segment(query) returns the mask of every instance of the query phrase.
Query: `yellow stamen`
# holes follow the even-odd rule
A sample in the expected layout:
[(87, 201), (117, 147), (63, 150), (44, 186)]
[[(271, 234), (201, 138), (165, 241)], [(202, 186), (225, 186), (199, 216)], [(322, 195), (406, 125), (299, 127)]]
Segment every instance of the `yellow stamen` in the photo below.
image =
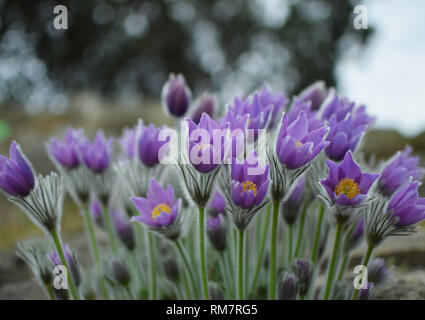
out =
[(171, 209), (168, 205), (164, 204), (158, 204), (152, 211), (152, 219), (154, 220), (159, 216), (160, 216), (162, 212), (167, 212), (165, 213), (169, 214), (171, 213)]
[(303, 143), (302, 143), (297, 140), (296, 141), (296, 146), (297, 148), (303, 146)]
[(253, 192), (256, 197), (257, 192), (257, 188), (256, 184), (248, 180), (243, 182), (242, 181), (243, 188), (243, 192), (250, 190), (253, 191)]
[(345, 179), (340, 180), (336, 187), (335, 188), (335, 192), (337, 196), (342, 193), (344, 194), (351, 200), (358, 194), (360, 193), (360, 189), (358, 184), (352, 179), (348, 178), (343, 178)]

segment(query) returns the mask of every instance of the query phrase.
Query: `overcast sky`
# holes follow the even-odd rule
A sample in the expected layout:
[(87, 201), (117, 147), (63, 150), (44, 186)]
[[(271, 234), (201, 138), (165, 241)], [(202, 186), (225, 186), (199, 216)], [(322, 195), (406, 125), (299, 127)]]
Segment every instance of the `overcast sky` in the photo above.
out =
[(407, 135), (413, 136), (425, 129), (425, 0), (404, 1), (400, 0), (371, 0), (364, 2), (368, 9), (368, 16), (369, 24), (375, 26), (376, 32), (361, 58), (354, 59), (350, 57), (340, 63), (338, 69), (338, 76), (341, 92), (357, 102), (366, 104), (371, 113), (377, 116), (376, 126), (382, 128), (394, 127)]

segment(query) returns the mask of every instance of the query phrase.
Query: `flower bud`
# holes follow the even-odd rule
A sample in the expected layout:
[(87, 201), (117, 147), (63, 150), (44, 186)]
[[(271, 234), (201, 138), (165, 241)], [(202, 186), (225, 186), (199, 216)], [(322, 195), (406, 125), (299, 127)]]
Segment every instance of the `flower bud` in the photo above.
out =
[(306, 185), (306, 179), (302, 176), (297, 183), (291, 194), (286, 200), (282, 202), (282, 213), (284, 218), (288, 225), (293, 225), (297, 218), (301, 209), (303, 200), (305, 195)]
[(125, 265), (116, 258), (111, 258), (108, 263), (107, 268), (107, 275), (106, 273), (107, 278), (111, 280), (111, 281), (124, 287), (128, 286), (129, 283), (131, 279), (130, 273), (126, 265)]
[(224, 198), (222, 194), (221, 193), (217, 191), (212, 198), (212, 199), (209, 204), (208, 207), (207, 211), (209, 215), (216, 218), (220, 213), (225, 214), (225, 207), (226, 203)]
[(360, 289), (359, 294), (358, 300), (369, 300), (371, 297), (371, 292), (373, 291), (372, 289), (374, 284), (370, 282), (368, 282), (367, 287), (366, 289)]
[(178, 265), (176, 261), (173, 257), (168, 257), (163, 261), (164, 272), (166, 276), (166, 277), (172, 281), (177, 281), (179, 278), (179, 269)]
[(190, 104), (192, 97), (191, 92), (184, 79), (183, 75), (179, 74), (176, 76), (172, 73), (164, 86), (162, 92), (162, 102), (163, 108), (165, 112), (175, 117), (182, 117), (186, 112)]
[(280, 300), (296, 300), (298, 288), (298, 281), (295, 274), (291, 272), (289, 272), (291, 273), (285, 272), (279, 283), (279, 288), (278, 295)]
[(193, 106), (191, 118), (194, 123), (199, 124), (199, 122), (203, 113), (207, 113), (210, 117), (214, 117), (214, 112), (217, 105), (218, 104), (216, 96), (206, 92), (194, 102), (194, 106)]
[(378, 259), (375, 259), (369, 264), (368, 269), (368, 280), (374, 284), (375, 285), (381, 284), (382, 283), (392, 276), (392, 273), (386, 265), (385, 260), (381, 258), (376, 258)]
[(90, 200), (89, 211), (92, 217), (95, 222), (99, 227), (104, 228), (104, 211), (102, 205), (96, 196), (92, 196)]
[(133, 229), (129, 219), (126, 218), (124, 213), (121, 213), (121, 211), (116, 210), (112, 207), (110, 210), (114, 228), (118, 237), (127, 249), (131, 251), (135, 248), (135, 238)]
[[(79, 286), (81, 282), (81, 278), (80, 265), (78, 260), (77, 259), (75, 254), (70, 250), (68, 245), (64, 245), (63, 249), (66, 261), (70, 270), (72, 278), (73, 278), (74, 282), (77, 287)], [(49, 254), (48, 257), (53, 264), (55, 266), (62, 265), (59, 255), (57, 251), (54, 251), (53, 254)]]
[(207, 224), (207, 234), (210, 242), (214, 249), (220, 252), (224, 251), (226, 249), (227, 241), (227, 225), (223, 221), (224, 217), (223, 214), (218, 214), (217, 218), (212, 217), (208, 219)]
[(307, 294), (310, 287), (313, 274), (313, 267), (310, 261), (302, 259), (300, 259), (295, 261), (294, 269), (294, 273), (297, 275), (298, 279), (298, 292), (301, 297), (305, 296)]

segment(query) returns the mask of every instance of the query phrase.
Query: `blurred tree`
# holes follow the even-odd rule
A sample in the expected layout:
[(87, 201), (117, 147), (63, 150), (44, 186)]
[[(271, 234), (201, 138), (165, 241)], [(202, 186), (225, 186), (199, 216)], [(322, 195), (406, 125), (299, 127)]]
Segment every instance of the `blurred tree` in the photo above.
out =
[[(80, 90), (93, 90), (102, 94), (123, 96), (142, 93), (157, 97), (170, 72), (183, 73), (194, 90), (206, 89), (223, 89), (222, 94), (229, 96), (241, 90), (252, 90), (266, 81), (277, 87), (284, 88), (290, 95), (317, 79), (323, 79), (330, 85), (335, 85), (334, 69), (339, 57), (352, 46), (364, 45), (372, 30), (356, 31), (353, 27), (353, 7), (358, 1), (315, 0), (302, 1), (258, 0), (189, 0), (185, 1), (169, 0), (96, 0), (86, 1), (18, 0), (0, 0), (0, 102), (8, 103), (12, 102), (39, 108), (64, 104), (68, 94)], [(63, 4), (68, 8), (69, 28), (65, 30), (55, 30), (53, 26), (53, 6)]]

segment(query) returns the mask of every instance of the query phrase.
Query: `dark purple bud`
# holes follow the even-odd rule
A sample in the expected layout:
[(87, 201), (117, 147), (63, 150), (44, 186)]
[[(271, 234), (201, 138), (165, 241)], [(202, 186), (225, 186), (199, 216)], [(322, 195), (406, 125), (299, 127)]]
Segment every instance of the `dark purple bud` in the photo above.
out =
[(16, 197), (25, 197), (29, 195), (35, 184), (34, 174), (30, 163), (23, 154), (20, 149), (20, 146), (14, 141), (10, 144), (9, 158), (8, 158), (0, 154), (0, 188), (9, 195)]
[(308, 102), (311, 103), (311, 109), (314, 110), (318, 110), (326, 98), (328, 94), (328, 91), (324, 82), (322, 81), (318, 81), (302, 90), (295, 99), (296, 99), (298, 103), (304, 102)]
[(175, 117), (182, 117), (186, 112), (190, 104), (192, 97), (191, 92), (184, 79), (183, 75), (179, 74), (176, 76), (172, 73), (164, 86), (162, 92), (162, 103), (165, 113), (168, 113)]
[(98, 131), (95, 138), (94, 142), (92, 143), (87, 139), (84, 140), (80, 146), (80, 151), (84, 162), (87, 167), (93, 172), (97, 174), (102, 173), (108, 169), (111, 161), (112, 145), (112, 138), (106, 139), (103, 131)]
[(388, 267), (386, 265), (385, 260), (381, 258), (376, 258), (378, 259), (375, 259), (369, 264), (368, 269), (368, 281), (372, 282), (375, 285), (381, 284), (391, 277), (392, 277), (392, 273)]
[(225, 207), (226, 203), (224, 198), (220, 192), (218, 191), (217, 191), (212, 198), (208, 206), (208, 214), (213, 217), (217, 217), (219, 213), (225, 214)]
[(131, 223), (124, 213), (113, 208), (110, 208), (111, 215), (113, 222), (114, 228), (118, 237), (127, 249), (131, 251), (135, 248), (135, 238)]
[[(63, 246), (64, 255), (72, 276), (74, 282), (77, 287), (80, 285), (81, 281), (81, 277), (80, 266), (79, 262), (74, 253), (70, 250), (68, 245), (64, 245), (66, 246)], [(57, 251), (52, 252), (54, 253), (48, 255), (48, 257), (54, 266), (62, 265), (59, 255)]]
[(191, 118), (194, 123), (199, 124), (199, 122), (203, 113), (205, 113), (209, 115), (209, 116), (213, 118), (214, 116), (215, 110), (218, 104), (218, 100), (216, 96), (205, 92), (195, 101), (193, 106)]
[(359, 295), (358, 299), (361, 300), (369, 300), (371, 297), (371, 291), (373, 291), (372, 287), (373, 289), (374, 284), (370, 282), (369, 281), (366, 289), (360, 289), (359, 291)]
[(281, 300), (296, 300), (298, 288), (298, 281), (295, 274), (291, 272), (290, 273), (286, 272), (285, 272), (279, 283), (278, 296), (280, 301)]
[(145, 126), (141, 129), (141, 133), (138, 144), (139, 144), (139, 148), (138, 153), (140, 161), (147, 167), (152, 167), (156, 165), (160, 162), (159, 157), (159, 150), (167, 141), (159, 141), (159, 135), (161, 128), (158, 128), (151, 124), (149, 126)]
[(113, 282), (120, 285), (126, 288), (129, 284), (131, 279), (130, 273), (126, 265), (125, 265), (117, 259), (115, 258), (111, 258), (108, 262), (106, 273), (107, 272), (106, 276), (109, 279)]
[(304, 199), (306, 187), (306, 179), (303, 177), (298, 180), (298, 181), (290, 196), (282, 202), (282, 213), (284, 218), (288, 225), (294, 224), (301, 210), (302, 204)]
[(61, 141), (56, 138), (52, 138), (49, 144), (47, 144), (47, 148), (50, 153), (58, 163), (62, 166), (67, 169), (74, 169), (80, 167), (80, 162), (79, 153), (78, 149), (83, 137), (82, 129), (75, 129), (68, 127), (66, 131), (65, 136), (63, 141)]
[(104, 212), (103, 207), (101, 203), (96, 196), (92, 196), (90, 202), (89, 210), (92, 217), (95, 222), (99, 227), (104, 228)]
[(177, 281), (179, 278), (180, 272), (179, 274), (179, 269), (178, 265), (176, 261), (173, 257), (168, 257), (163, 261), (164, 272), (167, 278), (171, 280), (172, 281)]
[(223, 220), (227, 218), (222, 214), (218, 214), (216, 218), (212, 217), (207, 220), (207, 234), (211, 244), (214, 248), (216, 250), (220, 252), (226, 250), (227, 240), (227, 225)]
[(294, 269), (294, 273), (297, 275), (298, 279), (298, 294), (302, 297), (306, 295), (307, 294), (310, 287), (313, 274), (313, 266), (311, 262), (307, 260), (301, 259), (295, 261)]

